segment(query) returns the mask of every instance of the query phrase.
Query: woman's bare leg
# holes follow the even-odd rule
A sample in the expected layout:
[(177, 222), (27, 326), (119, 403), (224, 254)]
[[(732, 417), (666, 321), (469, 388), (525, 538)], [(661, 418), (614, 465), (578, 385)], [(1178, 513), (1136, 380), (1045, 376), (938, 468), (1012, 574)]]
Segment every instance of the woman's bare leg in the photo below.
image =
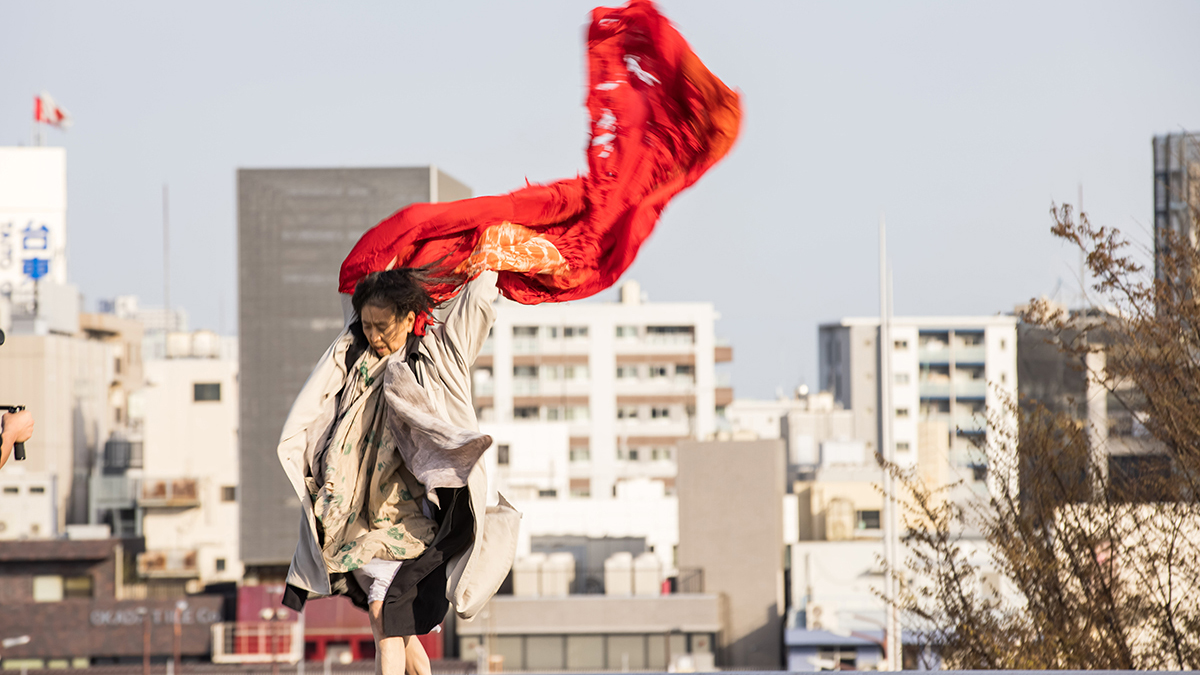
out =
[(429, 658), (422, 644), (416, 636), (404, 637), (405, 643), (405, 657), (406, 675), (431, 675), (431, 667)]
[(382, 614), (383, 601), (369, 602), (369, 611), (376, 648), (376, 675), (404, 675), (406, 666), (405, 661), (405, 641), (412, 638), (398, 637), (383, 637)]

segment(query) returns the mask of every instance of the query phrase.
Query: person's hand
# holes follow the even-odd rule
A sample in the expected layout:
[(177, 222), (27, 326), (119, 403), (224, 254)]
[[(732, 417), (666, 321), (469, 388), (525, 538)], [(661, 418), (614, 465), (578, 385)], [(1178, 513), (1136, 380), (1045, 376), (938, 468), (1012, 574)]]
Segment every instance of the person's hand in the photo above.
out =
[(15, 413), (6, 413), (2, 415), (3, 430), (2, 434), (5, 445), (25, 442), (31, 438), (34, 426), (33, 414), (26, 409)]
[(34, 422), (32, 414), (27, 409), (13, 413), (5, 413), (0, 420), (4, 426), (0, 435), (0, 468), (8, 461), (16, 443), (23, 443), (32, 437)]

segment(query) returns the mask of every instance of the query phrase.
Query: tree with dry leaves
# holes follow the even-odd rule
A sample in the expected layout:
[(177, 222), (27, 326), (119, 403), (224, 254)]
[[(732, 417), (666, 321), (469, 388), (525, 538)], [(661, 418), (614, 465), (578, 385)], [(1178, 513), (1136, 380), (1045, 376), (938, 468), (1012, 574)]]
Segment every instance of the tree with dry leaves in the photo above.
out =
[[(1032, 301), (1022, 313), (1022, 338), (1051, 346), (1064, 366), (1054, 386), (1073, 379), (1075, 386), (1049, 387), (1043, 399), (1027, 396), (1005, 402), (1008, 415), (991, 415), (984, 451), (989, 465), (989, 497), (974, 504), (953, 501), (946, 486), (926, 486), (914, 473), (888, 467), (899, 480), (908, 558), (905, 566), (891, 571), (902, 581), (897, 601), (909, 630), (917, 629), (926, 643), (922, 653), (956, 669), (1200, 669), (1200, 254), (1191, 239), (1162, 231), (1156, 253), (1158, 274), (1140, 264), (1130, 243), (1118, 230), (1093, 225), (1086, 216), (1061, 205), (1052, 209), (1054, 235), (1082, 249), (1102, 309), (1066, 312), (1045, 300)], [(1200, 202), (1190, 211), (1200, 232)]]

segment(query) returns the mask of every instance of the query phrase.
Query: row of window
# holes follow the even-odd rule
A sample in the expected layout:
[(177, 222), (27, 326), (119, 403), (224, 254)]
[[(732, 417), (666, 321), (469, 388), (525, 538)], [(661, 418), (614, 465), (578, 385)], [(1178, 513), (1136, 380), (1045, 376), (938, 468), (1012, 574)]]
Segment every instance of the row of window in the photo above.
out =
[[(631, 448), (618, 448), (617, 455), (619, 460), (628, 461), (671, 461), (673, 457), (673, 448), (666, 446), (640, 446)], [(574, 463), (590, 462), (591, 458), (590, 449), (586, 447), (576, 447), (569, 450), (569, 462)], [(511, 465), (511, 446), (507, 444), (496, 444), (498, 465), (505, 466)]]
[[(667, 364), (633, 365), (620, 365), (616, 367), (616, 379), (623, 380), (648, 378), (652, 380), (672, 378), (694, 380), (695, 374), (695, 366), (690, 364)], [(517, 365), (513, 367), (513, 378), (524, 379), (565, 380), (587, 380), (591, 376), (588, 365)], [(485, 381), (491, 377), (492, 372), (490, 368), (478, 368), (477, 380)]]
[[(513, 419), (523, 421), (559, 421), (582, 422), (590, 421), (590, 408), (586, 405), (551, 405), (547, 406), (514, 406), (513, 411)], [(681, 420), (686, 416), (695, 415), (692, 407), (652, 405), (647, 406), (620, 406), (617, 410), (617, 420), (636, 420), (669, 421), (673, 419)], [(494, 419), (493, 408), (485, 407), (476, 411), (481, 421), (488, 422)]]
[[(46, 494), (46, 487), (38, 485), (28, 486), (28, 494), (35, 495)], [(19, 486), (13, 486), (4, 486), (1, 492), (5, 495), (19, 495), (21, 491)]]
[[(640, 337), (644, 337), (651, 340), (662, 338), (667, 339), (686, 339), (690, 341), (694, 336), (695, 328), (689, 325), (681, 326), (646, 326), (620, 325), (615, 327), (615, 336), (620, 339), (634, 339)], [(589, 336), (588, 326), (526, 326), (513, 326), (513, 338), (526, 340), (544, 337), (551, 339), (566, 339), (585, 338)]]

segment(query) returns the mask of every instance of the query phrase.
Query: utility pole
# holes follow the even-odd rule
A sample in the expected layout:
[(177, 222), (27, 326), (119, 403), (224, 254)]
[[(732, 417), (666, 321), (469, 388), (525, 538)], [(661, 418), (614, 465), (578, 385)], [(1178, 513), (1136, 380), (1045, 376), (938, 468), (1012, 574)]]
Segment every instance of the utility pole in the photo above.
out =
[[(879, 278), (880, 282), (879, 383), (880, 456), (889, 465), (895, 463), (895, 445), (892, 437), (893, 409), (891, 392), (893, 381), (891, 358), (893, 347), (891, 335), (891, 280), (887, 256), (886, 227), (885, 218), (881, 213), (879, 225)], [(895, 480), (888, 466), (883, 474), (884, 502), (884, 556), (887, 567), (884, 585), (886, 608), (885, 647), (886, 670), (897, 671), (902, 668), (900, 629), (895, 603), (898, 595), (898, 584), (895, 576), (900, 566), (898, 540), (898, 511), (895, 495)]]
[(178, 600), (175, 606), (174, 617), (174, 644), (173, 675), (182, 675), (181, 658), (182, 647), (181, 643), (182, 623), (182, 612), (188, 608), (188, 603), (184, 600)]
[(150, 675), (151, 661), (151, 638), (152, 622), (150, 614), (146, 607), (139, 607), (137, 611), (143, 624), (143, 675)]

